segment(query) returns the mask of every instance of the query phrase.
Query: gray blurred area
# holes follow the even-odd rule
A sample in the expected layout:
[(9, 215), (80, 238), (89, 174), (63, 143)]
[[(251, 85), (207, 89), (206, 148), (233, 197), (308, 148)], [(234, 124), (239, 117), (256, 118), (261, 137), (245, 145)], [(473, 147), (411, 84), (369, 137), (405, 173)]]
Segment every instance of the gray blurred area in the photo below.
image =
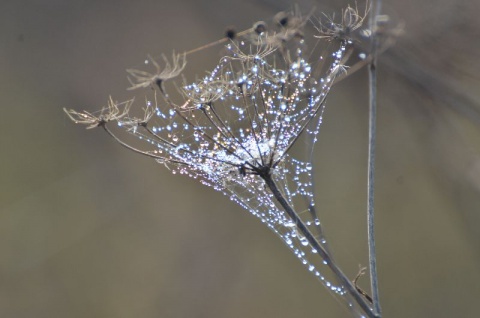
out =
[[(269, 20), (278, 11), (292, 8), (288, 1), (259, 0), (165, 1), (117, 1), (3, 0), (0, 4), (0, 153), (0, 317), (24, 318), (237, 317), (349, 317), (348, 313), (261, 222), (220, 194), (188, 178), (172, 174), (161, 165), (123, 149), (100, 130), (87, 131), (71, 122), (62, 111), (63, 107), (95, 111), (104, 105), (111, 94), (117, 101), (130, 98), (125, 68), (141, 66), (146, 56), (188, 50), (222, 37), (226, 27), (249, 28), (256, 20)], [(405, 23), (405, 35), (380, 58), (376, 196), (378, 264), (381, 300), (385, 317), (477, 317), (480, 292), (480, 68), (480, 42), (479, 1), (470, 0), (448, 1), (406, 1), (385, 1), (383, 11), (399, 23)], [(367, 265), (366, 229), (367, 75), (362, 70), (333, 88), (316, 150), (316, 187), (318, 206), (333, 252), (346, 273), (353, 278), (361, 265)], [(329, 13), (347, 5), (347, 1), (297, 1), (303, 13), (313, 8)], [(189, 59), (190, 78), (214, 67), (220, 54)], [(361, 278), (360, 283), (367, 290), (368, 278)]]

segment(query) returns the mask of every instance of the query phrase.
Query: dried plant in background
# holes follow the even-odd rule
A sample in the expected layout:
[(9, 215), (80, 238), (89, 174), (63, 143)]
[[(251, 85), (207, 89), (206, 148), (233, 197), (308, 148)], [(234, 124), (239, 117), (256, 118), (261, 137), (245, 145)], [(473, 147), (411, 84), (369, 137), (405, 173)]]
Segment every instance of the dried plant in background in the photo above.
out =
[[(173, 81), (186, 69), (186, 56), (198, 50), (193, 50), (184, 54), (173, 54), (171, 61), (162, 55), (163, 64), (150, 57), (147, 64), (154, 64), (154, 73), (138, 70), (128, 70), (132, 89), (155, 87), (159, 93), (147, 99), (141, 117), (134, 117), (132, 108), (133, 100), (123, 103), (109, 102), (108, 107), (97, 114), (64, 109), (71, 119), (90, 128), (101, 127), (120, 144), (129, 149), (152, 158), (169, 168), (173, 173), (186, 175), (223, 193), (252, 214), (279, 236), (298, 258), (302, 264), (334, 294), (343, 300), (355, 317), (379, 317), (379, 310), (372, 308), (371, 299), (356, 283), (357, 278), (352, 282), (337, 265), (329, 249), (315, 205), (311, 155), (322, 120), (327, 97), (335, 81), (347, 74), (356, 39), (352, 37), (353, 32), (361, 32), (364, 41), (370, 41), (373, 28), (362, 25), (368, 10), (368, 4), (364, 11), (349, 7), (343, 11), (339, 22), (332, 17), (314, 22), (313, 33), (306, 30), (312, 14), (304, 16), (297, 10), (277, 14), (270, 29), (265, 22), (256, 22), (251, 29), (238, 33), (229, 30), (226, 38), (214, 43), (225, 42), (225, 54), (214, 68), (203, 78), (192, 83), (185, 80), (180, 84)], [(307, 138), (310, 143), (309, 156), (301, 160), (291, 153), (300, 138)], [(126, 132), (136, 137), (142, 142), (138, 146), (121, 135)]]

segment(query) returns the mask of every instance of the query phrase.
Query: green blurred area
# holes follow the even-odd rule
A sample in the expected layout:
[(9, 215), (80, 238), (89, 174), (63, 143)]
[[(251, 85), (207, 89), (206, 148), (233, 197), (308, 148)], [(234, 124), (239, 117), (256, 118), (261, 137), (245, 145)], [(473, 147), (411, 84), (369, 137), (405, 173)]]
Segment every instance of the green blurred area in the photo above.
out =
[[(3, 1), (0, 5), (0, 93), (3, 111), (0, 120), (0, 317), (348, 317), (349, 313), (325, 290), (280, 241), (256, 219), (222, 195), (183, 176), (174, 176), (161, 165), (122, 149), (99, 130), (87, 131), (71, 122), (62, 111), (63, 107), (93, 111), (105, 104), (109, 95), (120, 101), (130, 97), (124, 69), (141, 65), (146, 56), (192, 49), (221, 37), (226, 27), (248, 28), (256, 20), (268, 20), (278, 11), (291, 8), (289, 2), (261, 1), (126, 1), (108, 2), (86, 1)], [(477, 317), (476, 301), (480, 295), (480, 146), (479, 71), (479, 1), (408, 1), (384, 4), (384, 12), (405, 25), (405, 35), (380, 60), (380, 66), (376, 206), (380, 295), (385, 317)], [(342, 267), (352, 278), (367, 261), (365, 206), (366, 202), (367, 92), (366, 73), (359, 72), (332, 89), (316, 149), (316, 187), (319, 210), (332, 248)], [(221, 55), (191, 58), (191, 78), (213, 67)], [(304, 13), (315, 7), (328, 12), (345, 6), (349, 2), (296, 2)], [(367, 289), (366, 277), (359, 283)]]

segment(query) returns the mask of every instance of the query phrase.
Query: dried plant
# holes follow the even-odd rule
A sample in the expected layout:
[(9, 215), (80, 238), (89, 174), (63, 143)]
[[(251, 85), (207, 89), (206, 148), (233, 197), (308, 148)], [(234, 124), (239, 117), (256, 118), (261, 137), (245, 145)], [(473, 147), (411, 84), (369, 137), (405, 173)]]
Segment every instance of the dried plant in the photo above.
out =
[[(344, 301), (355, 317), (379, 317), (379, 312), (372, 308), (371, 299), (356, 283), (358, 276), (352, 282), (336, 264), (330, 251), (315, 206), (311, 157), (303, 161), (292, 155), (292, 148), (302, 136), (310, 139), (311, 153), (319, 130), (328, 94), (338, 78), (348, 73), (349, 54), (354, 46), (351, 36), (352, 32), (364, 28), (364, 34), (371, 34), (363, 24), (368, 8), (361, 15), (357, 8), (347, 7), (342, 13), (341, 21), (337, 23), (332, 17), (314, 24), (315, 34), (309, 34), (304, 31), (311, 14), (303, 17), (298, 10), (280, 13), (275, 18), (276, 26), (269, 29), (264, 21), (258, 22), (250, 29), (237, 34), (229, 32), (225, 45), (225, 55), (206, 77), (192, 83), (184, 82), (175, 93), (183, 98), (177, 103), (164, 84), (180, 75), (186, 66), (186, 54), (173, 55), (171, 62), (163, 55), (163, 65), (150, 58), (155, 69), (153, 73), (137, 70), (127, 70), (132, 77), (130, 89), (157, 87), (161, 101), (155, 95), (152, 100), (147, 100), (141, 118), (130, 115), (131, 101), (121, 104), (110, 101), (107, 108), (97, 116), (87, 112), (64, 110), (75, 123), (85, 124), (88, 128), (101, 127), (124, 147), (155, 159), (169, 168), (173, 173), (186, 175), (221, 192), (255, 216), (280, 237), (312, 274), (316, 277), (332, 292)], [(118, 135), (118, 128), (139, 138), (149, 150), (141, 150)], [(117, 127), (109, 127), (112, 121), (117, 122)]]
[(129, 89), (131, 90), (139, 88), (145, 88), (155, 84), (161, 87), (161, 83), (165, 81), (176, 77), (181, 74), (184, 69), (186, 65), (186, 56), (181, 54), (175, 54), (175, 52), (172, 56), (172, 62), (171, 64), (164, 54), (162, 57), (165, 63), (165, 64), (162, 70), (159, 63), (155, 61), (152, 57), (149, 57), (151, 63), (155, 66), (156, 70), (154, 73), (149, 73), (144, 71), (132, 69), (128, 69), (127, 71), (133, 78), (133, 80), (130, 80), (132, 85)]
[(350, 41), (359, 36), (355, 33), (362, 30), (363, 36), (368, 35), (371, 29), (362, 29), (364, 26), (364, 21), (368, 14), (370, 8), (367, 1), (364, 12), (359, 11), (357, 4), (353, 7), (349, 6), (342, 11), (340, 21), (336, 21), (335, 13), (330, 16), (323, 14), (323, 15), (327, 22), (323, 22), (320, 18), (316, 27), (319, 33), (316, 37), (331, 40), (337, 39), (345, 41)]
[[(133, 102), (133, 100), (121, 103), (117, 103), (110, 97), (107, 107), (100, 110), (99, 115), (95, 115), (90, 113), (86, 111), (82, 112), (78, 112), (72, 109), (68, 110), (64, 108), (64, 110), (69, 117), (72, 121), (78, 124), (82, 124), (87, 125), (86, 129), (90, 129), (105, 125), (107, 123), (113, 121), (118, 121), (129, 114), (130, 108)], [(122, 112), (119, 108), (123, 108)]]

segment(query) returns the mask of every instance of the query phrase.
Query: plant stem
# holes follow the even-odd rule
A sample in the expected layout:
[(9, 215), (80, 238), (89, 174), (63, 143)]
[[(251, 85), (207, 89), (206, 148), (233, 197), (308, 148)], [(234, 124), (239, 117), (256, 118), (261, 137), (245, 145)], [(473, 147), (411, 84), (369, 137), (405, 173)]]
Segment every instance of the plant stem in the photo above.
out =
[(381, 309), (379, 300), (378, 281), (376, 262), (376, 253), (374, 229), (374, 181), (375, 159), (376, 125), (377, 91), (376, 56), (377, 41), (375, 33), (376, 31), (376, 20), (380, 12), (381, 0), (374, 0), (372, 10), (370, 16), (370, 28), (372, 36), (371, 43), (371, 60), (368, 67), (369, 81), (369, 130), (368, 153), (368, 175), (367, 186), (368, 190), (367, 199), (367, 217), (368, 237), (369, 259), (369, 269), (374, 312), (379, 317), (381, 317)]
[(334, 262), (331, 256), (315, 238), (314, 236), (300, 218), (281, 193), (273, 179), (269, 171), (260, 175), (276, 199), (295, 224), (298, 230), (308, 241), (311, 246), (316, 250), (332, 271), (341, 284), (342, 284), (369, 318), (378, 318), (363, 297), (358, 292), (348, 278)]

